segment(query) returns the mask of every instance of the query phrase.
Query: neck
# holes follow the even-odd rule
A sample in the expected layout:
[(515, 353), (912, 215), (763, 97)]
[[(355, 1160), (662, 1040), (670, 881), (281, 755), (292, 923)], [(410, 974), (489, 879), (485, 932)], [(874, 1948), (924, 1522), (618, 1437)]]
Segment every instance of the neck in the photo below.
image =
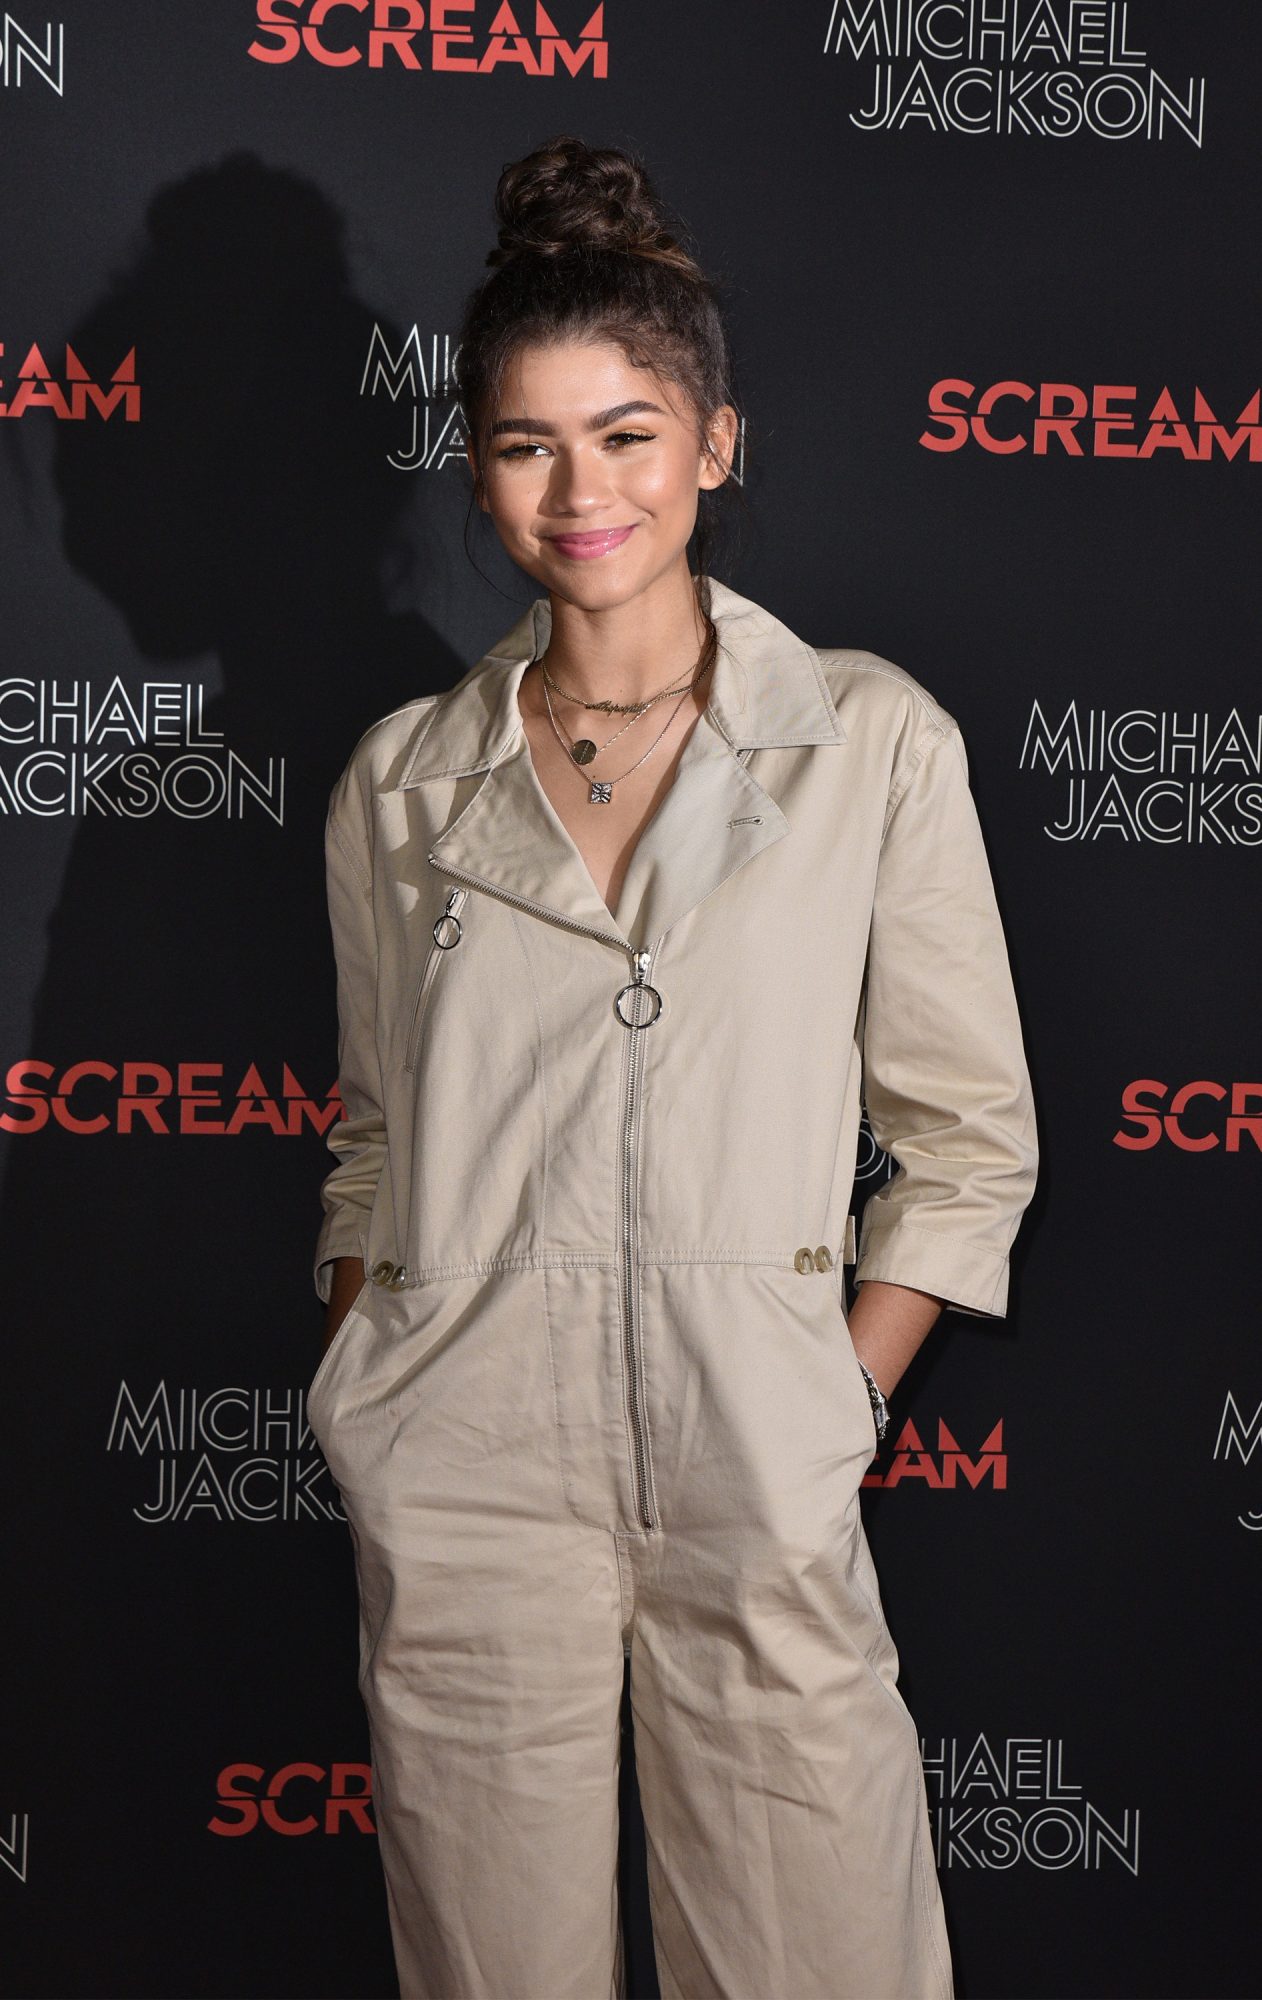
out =
[(624, 604), (592, 612), (551, 594), (552, 626), (545, 659), (552, 679), (581, 700), (639, 702), (689, 677), (696, 669), (708, 631), (685, 561)]

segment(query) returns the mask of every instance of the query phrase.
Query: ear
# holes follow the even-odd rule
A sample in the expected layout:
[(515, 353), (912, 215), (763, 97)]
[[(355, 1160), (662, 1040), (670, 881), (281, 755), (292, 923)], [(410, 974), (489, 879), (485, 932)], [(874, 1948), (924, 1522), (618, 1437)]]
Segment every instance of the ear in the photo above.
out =
[(710, 418), (706, 430), (710, 451), (701, 453), (701, 467), (698, 484), (700, 489), (714, 489), (725, 483), (731, 472), (739, 429), (739, 415), (731, 404), (723, 404)]

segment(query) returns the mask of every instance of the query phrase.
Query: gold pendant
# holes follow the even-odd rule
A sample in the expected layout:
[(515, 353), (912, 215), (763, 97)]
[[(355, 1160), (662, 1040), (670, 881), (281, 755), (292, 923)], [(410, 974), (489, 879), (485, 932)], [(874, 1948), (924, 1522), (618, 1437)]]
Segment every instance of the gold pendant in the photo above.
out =
[(574, 761), (580, 765), (585, 765), (591, 761), (597, 753), (597, 746), (591, 739), (580, 739), (572, 745), (571, 752)]

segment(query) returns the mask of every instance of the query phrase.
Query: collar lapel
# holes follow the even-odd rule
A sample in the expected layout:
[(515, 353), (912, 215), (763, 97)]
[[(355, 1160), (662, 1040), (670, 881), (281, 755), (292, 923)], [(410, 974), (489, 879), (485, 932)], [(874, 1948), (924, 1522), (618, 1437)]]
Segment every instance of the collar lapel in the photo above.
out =
[(455, 870), (546, 915), (597, 933), (624, 950), (662, 935), (739, 868), (790, 831), (787, 818), (737, 752), (794, 745), (840, 745), (847, 741), (815, 653), (768, 612), (712, 578), (711, 603), (719, 640), (708, 705), (686, 742), (675, 776), (633, 852), (614, 916), (609, 912), (575, 844), (536, 777), (516, 698), (522, 675), (548, 643), (551, 621), (549, 599), (537, 599), (496, 647), (430, 708), (398, 781), (402, 790), (439, 778), (488, 773), (472, 800), (431, 847), (432, 866)]
[[(616, 945), (626, 943), (597, 888), (578, 849), (538, 781), (523, 729), (490, 771), (468, 805), (431, 847), (431, 863), (440, 870), (455, 869), (549, 916), (598, 932)], [(516, 686), (526, 661), (512, 668), (506, 680), (516, 702)]]

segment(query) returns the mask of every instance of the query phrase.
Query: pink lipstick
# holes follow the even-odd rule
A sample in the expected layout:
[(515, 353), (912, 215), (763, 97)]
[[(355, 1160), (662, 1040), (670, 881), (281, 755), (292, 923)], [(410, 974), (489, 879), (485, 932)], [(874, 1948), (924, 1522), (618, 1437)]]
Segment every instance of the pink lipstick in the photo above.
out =
[(559, 552), (568, 557), (581, 560), (591, 559), (605, 555), (622, 545), (635, 530), (633, 526), (567, 534), (549, 537)]

